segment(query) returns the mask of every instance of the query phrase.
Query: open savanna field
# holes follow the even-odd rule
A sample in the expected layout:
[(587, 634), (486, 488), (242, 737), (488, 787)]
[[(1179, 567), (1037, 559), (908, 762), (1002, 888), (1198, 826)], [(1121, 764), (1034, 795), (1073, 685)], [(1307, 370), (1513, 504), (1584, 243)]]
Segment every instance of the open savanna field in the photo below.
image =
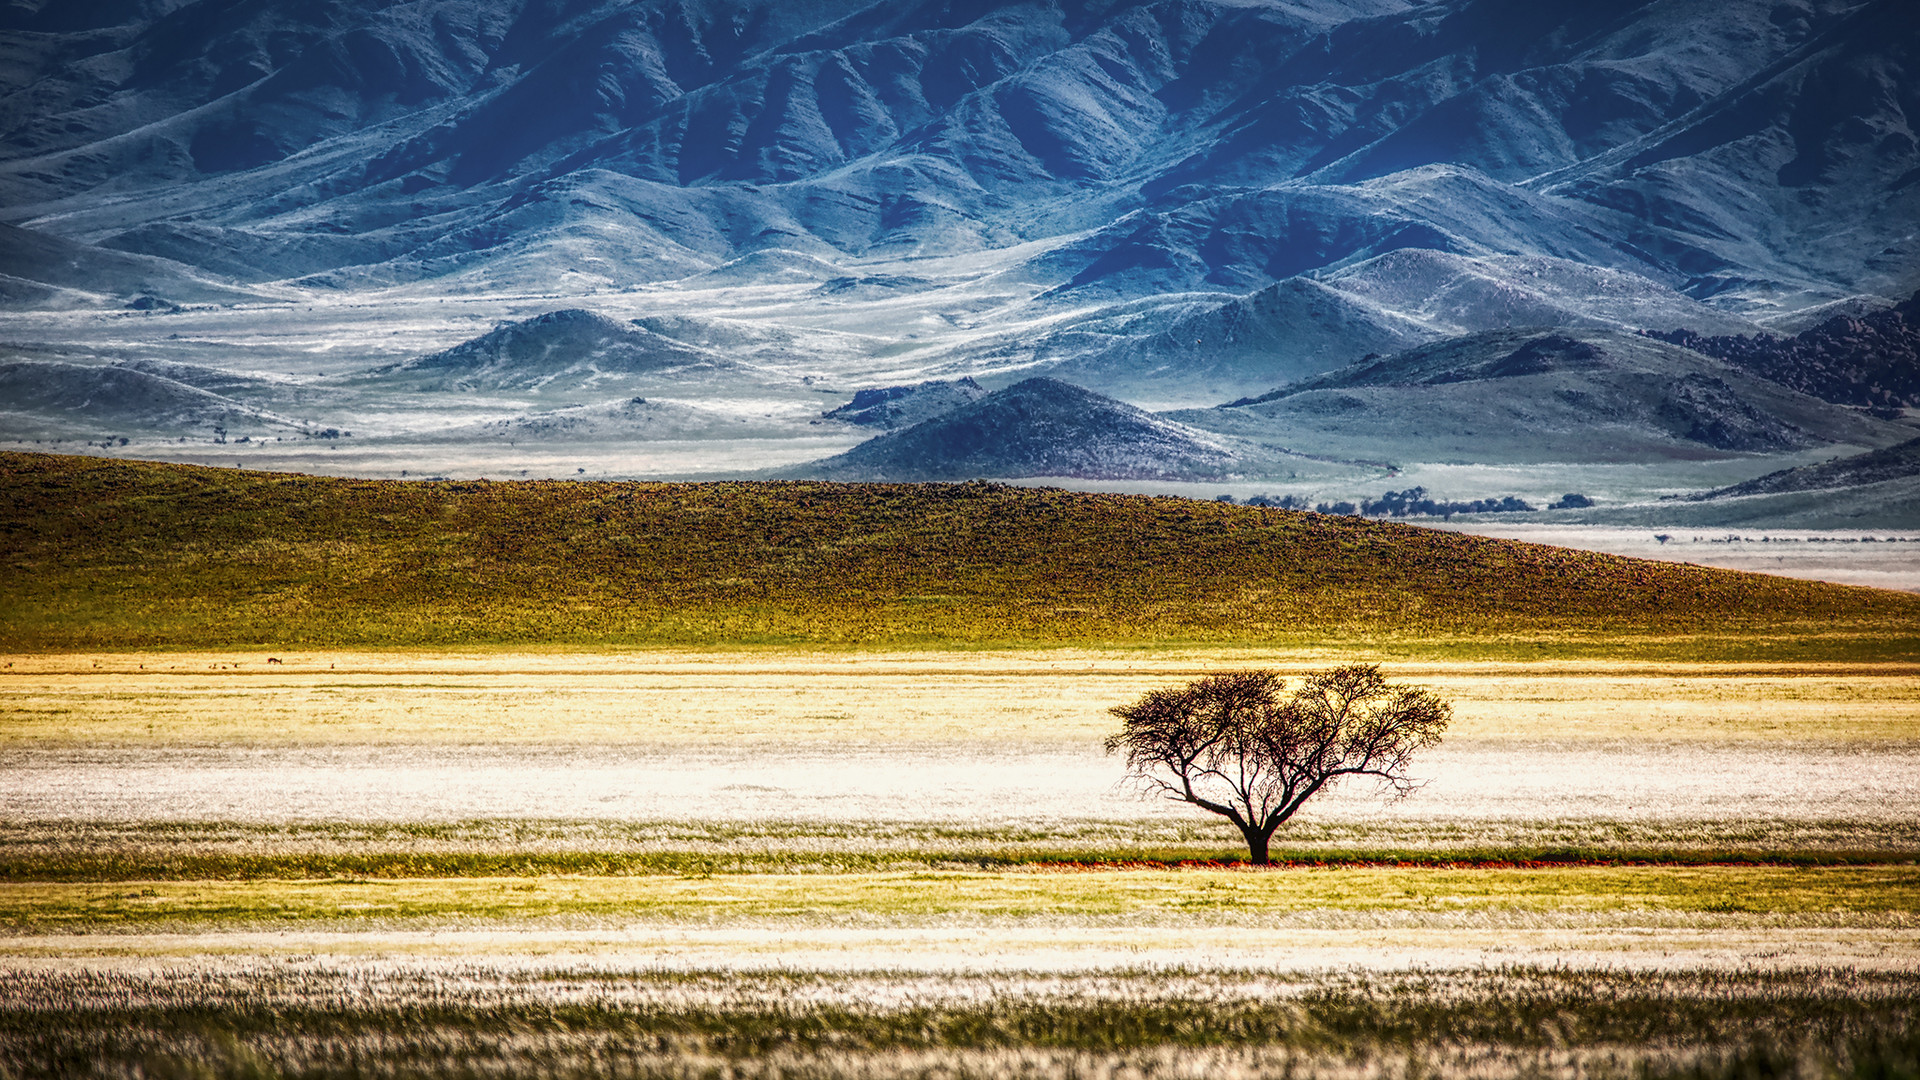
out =
[[(0, 529), (0, 1070), (17, 1076), (636, 1076), (1915, 1075), (1920, 1063), (1920, 603), (1910, 597), (1246, 508), (979, 486), (373, 484), (11, 455), (0, 469)], [(1207, 673), (1264, 666), (1289, 677), (1356, 660), (1439, 694), (1454, 707), (1446, 739), (1414, 762), (1422, 787), (1397, 800), (1362, 784), (1329, 791), (1274, 837), (1275, 867), (1251, 867), (1232, 827), (1192, 808), (1143, 796), (1104, 748), (1116, 706)]]
[(1404, 655), (1534, 658), (1576, 655), (1673, 659), (1920, 660), (1920, 596), (1611, 556), (1362, 519), (1177, 499), (968, 484), (445, 482), (360, 481), (37, 454), (0, 453), (0, 649), (29, 652), (177, 648), (661, 648), (770, 646), (863, 649), (1245, 646), (1314, 650), (1364, 646)]

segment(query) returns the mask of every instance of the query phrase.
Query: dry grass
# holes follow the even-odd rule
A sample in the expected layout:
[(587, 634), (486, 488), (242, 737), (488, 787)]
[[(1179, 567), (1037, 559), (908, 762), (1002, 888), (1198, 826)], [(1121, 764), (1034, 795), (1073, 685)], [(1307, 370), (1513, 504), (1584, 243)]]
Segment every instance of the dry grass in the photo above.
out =
[[(0, 656), (0, 745), (511, 743), (561, 742), (679, 744), (1096, 743), (1114, 729), (1109, 707), (1207, 671), (1258, 665), (1294, 673), (1324, 665), (1333, 657), (1238, 650), (1128, 652), (1049, 651), (855, 656), (780, 651), (644, 654), (422, 654), (288, 653), (269, 665), (264, 656), (214, 653)], [(1671, 665), (1625, 662), (1511, 664), (1431, 661), (1388, 664), (1390, 676), (1430, 687), (1455, 704), (1449, 738), (1469, 740), (1756, 740), (1894, 742), (1920, 740), (1920, 669), (1905, 665)]]
[(1421, 651), (1651, 653), (1667, 656), (1912, 657), (1920, 638), (1920, 597), (1588, 553), (1367, 521), (1175, 499), (1087, 494), (986, 485), (427, 483), (353, 481), (7, 452), (0, 457), (0, 647), (21, 651), (219, 646), (275, 647), (537, 644), (936, 646), (1216, 643), (1283, 645), (1373, 641)]
[[(294, 879), (869, 873), (890, 870), (990, 870), (1057, 865), (1173, 866), (1244, 861), (1245, 853), (1229, 830), (1208, 818), (1066, 821), (1003, 827), (912, 823), (760, 822), (756, 823), (499, 820), (448, 823), (28, 822), (0, 823), (0, 882), (89, 882)], [(1273, 857), (1290, 865), (1672, 864), (1861, 865), (1910, 862), (1920, 857), (1920, 823), (1909, 817), (1879, 820), (1522, 820), (1294, 822), (1279, 836)]]
[(252, 965), (223, 975), (51, 973), (15, 978), (0, 993), (0, 1067), (17, 1074), (87, 1077), (419, 1076), (838, 1077), (1333, 1077), (1634, 1076), (1909, 1075), (1920, 1065), (1920, 990), (1912, 976), (1824, 971), (1632, 973), (1578, 969), (1285, 977), (1141, 970), (1064, 983), (1035, 978), (700, 974), (556, 970), (534, 972)]

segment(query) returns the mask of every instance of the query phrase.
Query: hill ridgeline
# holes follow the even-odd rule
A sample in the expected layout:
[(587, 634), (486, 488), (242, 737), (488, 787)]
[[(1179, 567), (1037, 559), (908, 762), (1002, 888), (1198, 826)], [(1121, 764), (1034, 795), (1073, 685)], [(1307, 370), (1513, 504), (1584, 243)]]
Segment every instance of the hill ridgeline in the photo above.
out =
[(1885, 643), (1920, 639), (1920, 597), (1466, 536), (1385, 522), (1171, 498), (1079, 493), (988, 484), (449, 482), (361, 481), (38, 454), (0, 453), (0, 647), (11, 651), (90, 648), (741, 645), (884, 646), (1236, 644), (1461, 641), (1520, 648), (1571, 640), (1848, 637)]

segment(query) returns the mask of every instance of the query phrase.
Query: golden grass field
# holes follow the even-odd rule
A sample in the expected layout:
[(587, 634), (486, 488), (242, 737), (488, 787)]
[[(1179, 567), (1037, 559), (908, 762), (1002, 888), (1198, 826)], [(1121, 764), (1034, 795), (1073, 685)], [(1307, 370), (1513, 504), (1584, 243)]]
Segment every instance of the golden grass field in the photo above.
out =
[[(1237, 649), (1128, 651), (1073, 649), (988, 652), (832, 653), (789, 651), (571, 653), (299, 652), (264, 655), (236, 652), (24, 654), (0, 657), (0, 745), (221, 743), (626, 742), (1094, 742), (1106, 737), (1115, 723), (1106, 710), (1150, 689), (1221, 670), (1263, 666), (1294, 674), (1368, 654)], [(1901, 741), (1920, 739), (1920, 666), (1901, 663), (1686, 663), (1605, 660), (1494, 662), (1426, 660), (1387, 663), (1393, 678), (1430, 687), (1456, 705), (1451, 740), (1574, 739)]]
[[(1133, 796), (1098, 744), (1112, 728), (1111, 705), (1204, 671), (1262, 663), (1293, 672), (1325, 658), (1215, 649), (1147, 654), (1077, 650), (859, 655), (763, 650), (720, 653), (289, 653), (279, 662), (220, 653), (31, 655), (0, 658), (0, 808), (0, 867), (38, 879), (400, 877), (721, 872), (794, 867), (874, 873), (889, 864), (1018, 868), (1049, 862), (1172, 862), (1233, 857), (1232, 833), (1203, 813)], [(1920, 744), (1920, 680), (1907, 665), (1768, 665), (1454, 661), (1392, 665), (1390, 675), (1433, 688), (1454, 703), (1455, 720), (1424, 791), (1397, 803), (1358, 790), (1326, 796), (1276, 839), (1295, 859), (1486, 863), (1544, 858), (1870, 863), (1920, 852), (1914, 747)], [(1542, 796), (1516, 805), (1507, 788), (1528, 783)], [(88, 782), (47, 796), (40, 786), (77, 776)], [(1754, 773), (1702, 778), (1697, 766)]]
[[(1336, 797), (1275, 838), (1280, 869), (1234, 867), (1235, 843), (1211, 819), (1113, 790), (1119, 767), (1097, 750), (1115, 703), (1210, 670), (1257, 665), (1304, 672), (1349, 654), (1241, 649), (1075, 650), (996, 651), (284, 651), (40, 653), (0, 660), (0, 1062), (19, 1075), (151, 1076), (368, 1075), (1102, 1076), (1756, 1075), (1813, 1062), (1905, 1075), (1920, 1007), (1920, 681), (1908, 664), (1388, 661), (1389, 674), (1448, 696), (1457, 717), (1428, 790), (1402, 803)], [(824, 802), (806, 786), (823, 776), (855, 778), (853, 795)], [(683, 796), (640, 805), (603, 799), (675, 782)], [(708, 775), (752, 790), (687, 803)], [(972, 784), (935, 807), (924, 787)]]
[[(1920, 1076), (1920, 609), (1910, 597), (1215, 504), (966, 486), (377, 484), (0, 454), (0, 954), (0, 1076), (1565, 1077)], [(1102, 747), (1116, 705), (1212, 671), (1269, 666), (1291, 676), (1361, 660), (1453, 703), (1447, 740), (1415, 762), (1425, 786), (1397, 801), (1360, 786), (1325, 793), (1274, 839), (1275, 868), (1250, 868), (1230, 827), (1189, 807), (1140, 798)]]

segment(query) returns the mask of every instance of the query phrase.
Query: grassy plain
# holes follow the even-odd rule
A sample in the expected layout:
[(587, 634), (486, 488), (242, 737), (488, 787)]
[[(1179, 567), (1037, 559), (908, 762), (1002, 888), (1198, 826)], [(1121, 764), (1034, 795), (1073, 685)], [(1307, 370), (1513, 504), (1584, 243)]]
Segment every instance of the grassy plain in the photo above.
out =
[[(0, 749), (11, 755), (12, 778), (1, 779), (0, 880), (67, 881), (666, 874), (991, 869), (1049, 863), (1161, 865), (1239, 858), (1232, 831), (1200, 813), (1176, 814), (1113, 790), (1119, 768), (1099, 752), (1112, 704), (1204, 671), (1256, 663), (1300, 670), (1327, 657), (1227, 649), (1142, 654), (1085, 650), (845, 654), (758, 650), (717, 654), (288, 653), (280, 665), (235, 653), (12, 656), (0, 665)], [(1920, 739), (1920, 678), (1906, 665), (1658, 665), (1639, 662), (1429, 663), (1390, 664), (1390, 675), (1435, 688), (1456, 705), (1448, 753), (1465, 754), (1413, 813), (1306, 814), (1276, 837), (1276, 856), (1295, 863), (1677, 863), (1862, 864), (1913, 859), (1920, 845), (1907, 794), (1873, 795), (1874, 782), (1904, 784), (1906, 750)], [(220, 791), (281, 792), (279, 768), (313, 770), (323, 788), (371, 768), (402, 781), (410, 762), (453, 787), (517, 782), (520, 796), (478, 812), (425, 792), (410, 804), (375, 781), (339, 798), (281, 810)], [(1734, 783), (1663, 797), (1697, 763), (1781, 773), (1780, 788), (1747, 788), (1761, 816), (1708, 813), (1686, 800), (1736, 795)], [(1474, 768), (1567, 776), (1547, 802), (1473, 810)], [(117, 799), (148, 789), (132, 819), (74, 816), (72, 802), (34, 801), (33, 787), (83, 776)], [(1580, 769), (1645, 763), (1651, 755), (1669, 763), (1623, 783), (1650, 812), (1611, 818)], [(974, 794), (915, 816), (896, 804), (918, 784), (985, 784)], [(692, 768), (742, 789), (728, 800), (677, 779)], [(817, 788), (821, 767), (860, 770), (838, 793)], [(214, 810), (183, 813), (191, 789), (215, 795)], [(662, 786), (683, 794), (635, 804), (635, 791)], [(553, 818), (556, 797), (590, 817)], [(1031, 772), (1034, 755), (1075, 776)], [(837, 796), (826, 817), (811, 809), (828, 793)], [(38, 820), (28, 806), (56, 809), (59, 819)], [(1877, 770), (1856, 769), (1862, 755), (1880, 755)], [(397, 807), (431, 804), (430, 818)]]
[[(317, 879), (857, 873), (1028, 868), (1195, 868), (1233, 865), (1245, 856), (1219, 824), (1204, 820), (1060, 821), (1014, 827), (941, 823), (811, 822), (724, 823), (497, 819), (454, 823), (19, 822), (0, 825), (0, 882), (224, 881)], [(1897, 816), (1874, 820), (1620, 819), (1304, 821), (1289, 824), (1272, 855), (1282, 865), (1423, 867), (1613, 865), (1862, 866), (1909, 863), (1920, 857), (1920, 822)]]
[(1341, 925), (1345, 916), (1411, 915), (1424, 924), (1547, 926), (1559, 919), (1590, 927), (1594, 916), (1624, 917), (1633, 925), (1672, 925), (1676, 915), (1695, 928), (1711, 928), (1716, 916), (1764, 916), (1777, 925), (1853, 926), (1920, 933), (1920, 869), (1906, 865), (1857, 867), (1639, 866), (1525, 868), (1335, 867), (1261, 871), (1210, 869), (1069, 869), (987, 873), (944, 871), (849, 873), (371, 880), (367, 879), (0, 884), (0, 929), (32, 933), (163, 927), (209, 929), (284, 925), (374, 923), (387, 930), (418, 921), (471, 925), (532, 920), (771, 926), (987, 926), (1057, 922), (1147, 926), (1228, 922), (1251, 929)]
[[(1220, 670), (1256, 666), (1294, 673), (1374, 654), (1329, 650), (1188, 649), (1147, 652), (1080, 649), (846, 654), (760, 649), (719, 653), (285, 652), (274, 662), (247, 652), (0, 655), (0, 745), (275, 745), (344, 743), (787, 743), (1098, 742), (1116, 723), (1106, 710), (1152, 689)], [(1455, 705), (1449, 738), (1466, 740), (1905, 741), (1920, 739), (1920, 664), (1681, 663), (1637, 661), (1486, 662), (1419, 660), (1386, 663), (1392, 678), (1430, 687)]]
[(22, 976), (0, 1007), (0, 1061), (27, 1075), (179, 1077), (233, 1076), (858, 1077), (1350, 1077), (1637, 1076), (1643, 1077), (1908, 1076), (1920, 1068), (1920, 985), (1900, 975), (1818, 970), (1689, 973), (1574, 970), (1276, 976), (1240, 972), (1130, 971), (1068, 981), (1038, 977), (688, 973), (589, 970), (399, 969), (255, 965), (217, 975), (48, 972)]
[(1338, 641), (1413, 655), (1531, 656), (1577, 654), (1671, 658), (1892, 659), (1920, 656), (1920, 597), (1580, 552), (1356, 519), (1200, 502), (991, 485), (671, 484), (356, 481), (6, 452), (0, 464), (0, 650), (532, 645), (551, 647), (814, 645), (840, 648), (1242, 644), (1312, 647)]
[[(0, 1076), (1614, 1076), (1913, 1075), (1920, 1071), (1920, 816), (1908, 812), (1920, 726), (1920, 598), (1630, 560), (1360, 521), (1178, 500), (959, 486), (377, 483), (0, 453)], [(1372, 659), (1456, 706), (1437, 786), (1563, 791), (1514, 809), (1308, 814), (1275, 844), (1290, 867), (1254, 872), (1212, 820), (1127, 801), (1106, 817), (1085, 809), (1119, 774), (1097, 751), (1114, 706), (1148, 689), (1229, 667), (1312, 668)], [(898, 798), (905, 811), (822, 792), (819, 775)], [(483, 816), (459, 816), (465, 788), (506, 788)], [(675, 805), (710, 774), (725, 798)], [(927, 801), (999, 769), (1011, 780)], [(653, 804), (618, 800), (649, 783), (668, 793)]]

